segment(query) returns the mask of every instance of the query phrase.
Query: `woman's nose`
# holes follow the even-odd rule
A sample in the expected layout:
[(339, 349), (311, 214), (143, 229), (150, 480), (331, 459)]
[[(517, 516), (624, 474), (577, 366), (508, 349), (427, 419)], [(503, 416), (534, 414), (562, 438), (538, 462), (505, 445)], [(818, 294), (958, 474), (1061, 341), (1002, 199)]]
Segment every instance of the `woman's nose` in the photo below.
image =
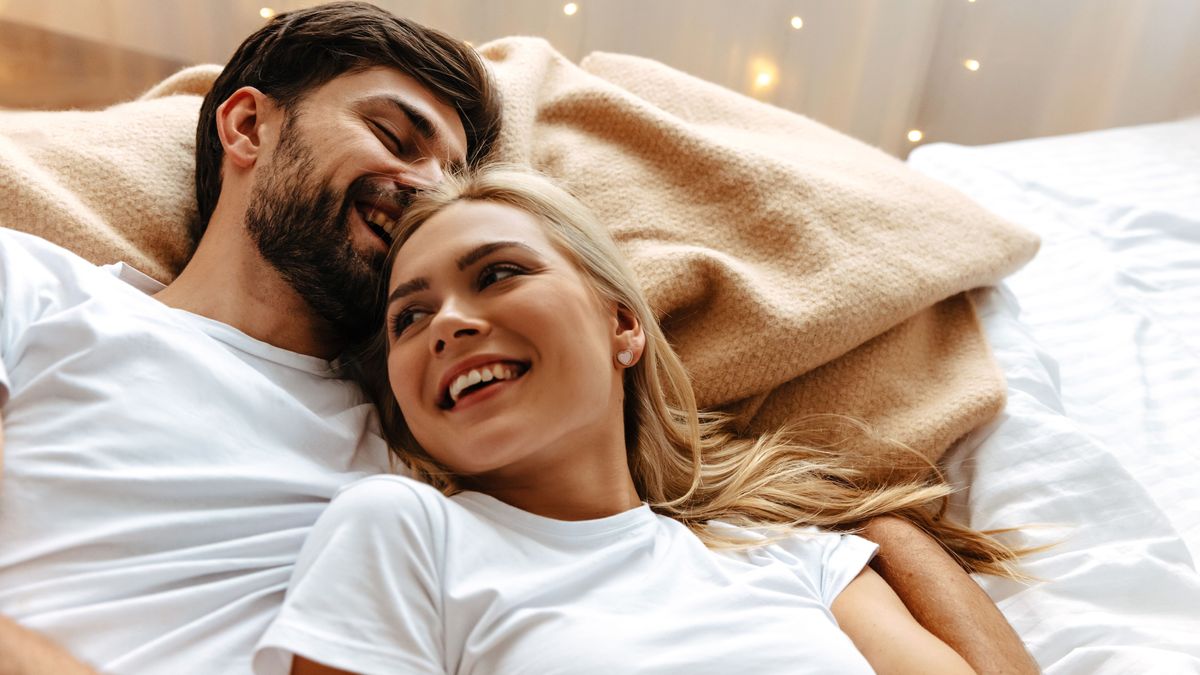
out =
[(489, 328), (488, 322), (470, 307), (459, 303), (444, 303), (434, 320), (434, 324), (432, 332), (432, 352), (436, 355), (442, 354), (463, 341), (476, 336), (486, 335)]

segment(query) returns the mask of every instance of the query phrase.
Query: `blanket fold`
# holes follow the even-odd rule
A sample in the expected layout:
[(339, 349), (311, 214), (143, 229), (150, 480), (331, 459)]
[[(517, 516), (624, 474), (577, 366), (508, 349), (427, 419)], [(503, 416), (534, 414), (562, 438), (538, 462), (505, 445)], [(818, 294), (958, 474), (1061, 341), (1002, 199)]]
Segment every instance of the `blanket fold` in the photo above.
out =
[[(503, 91), (505, 125), (495, 157), (532, 165), (555, 177), (595, 210), (625, 251), (692, 375), (701, 406), (726, 408), (751, 429), (766, 429), (813, 412), (855, 415), (934, 460), (955, 440), (1002, 409), (1004, 387), (965, 291), (994, 283), (1030, 259), (1038, 247), (1035, 236), (997, 218), (955, 191), (918, 174), (892, 157), (804, 117), (761, 103), (646, 59), (599, 52), (574, 65), (538, 38), (506, 38), (481, 47)], [(136, 101), (96, 112), (0, 112), (0, 225), (37, 233), (98, 263), (124, 260), (164, 281), (170, 281), (189, 256), (188, 224), (195, 216), (193, 177), (195, 124), (201, 98), (220, 69), (215, 66), (197, 66), (175, 75)], [(882, 454), (861, 460), (881, 468), (898, 459)]]
[[(994, 216), (954, 190), (919, 175), (894, 158), (809, 119), (754, 100), (643, 58), (595, 52), (576, 66), (538, 39), (512, 38), (483, 46), (505, 93), (505, 125), (498, 156), (531, 164), (564, 182), (602, 217), (628, 256), (693, 377), (699, 404), (733, 411), (750, 430), (764, 430), (815, 412), (852, 415), (935, 460), (959, 437), (997, 414), (1003, 407), (1004, 386), (965, 290), (994, 283), (1027, 262), (1037, 250), (1037, 237)], [(904, 460), (882, 445), (862, 465), (884, 469)]]

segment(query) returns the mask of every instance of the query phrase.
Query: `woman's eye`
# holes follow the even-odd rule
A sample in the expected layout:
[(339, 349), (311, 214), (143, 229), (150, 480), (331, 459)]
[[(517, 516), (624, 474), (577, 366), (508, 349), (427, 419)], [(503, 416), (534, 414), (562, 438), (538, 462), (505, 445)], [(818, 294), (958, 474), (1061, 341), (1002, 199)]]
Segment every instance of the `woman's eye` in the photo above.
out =
[(510, 264), (500, 264), (487, 267), (481, 273), (479, 279), (479, 288), (485, 288), (493, 284), (508, 278), (519, 275), (524, 274), (525, 270), (518, 266)]
[(421, 309), (409, 308), (396, 313), (391, 320), (391, 333), (394, 337), (398, 337), (404, 333), (408, 328), (426, 316), (429, 313)]

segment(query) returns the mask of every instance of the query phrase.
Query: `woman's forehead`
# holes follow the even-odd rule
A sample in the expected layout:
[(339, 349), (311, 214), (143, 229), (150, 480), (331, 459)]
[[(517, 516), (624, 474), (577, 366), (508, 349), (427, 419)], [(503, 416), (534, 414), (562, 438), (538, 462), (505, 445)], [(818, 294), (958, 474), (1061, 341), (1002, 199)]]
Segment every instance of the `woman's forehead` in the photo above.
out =
[(463, 256), (483, 246), (499, 242), (513, 242), (521, 244), (547, 256), (560, 257), (539, 218), (514, 206), (494, 201), (462, 200), (451, 205), (432, 217), (413, 233), (397, 253), (393, 269), (393, 281), (398, 281), (396, 275), (419, 274), (422, 268), (460, 262)]

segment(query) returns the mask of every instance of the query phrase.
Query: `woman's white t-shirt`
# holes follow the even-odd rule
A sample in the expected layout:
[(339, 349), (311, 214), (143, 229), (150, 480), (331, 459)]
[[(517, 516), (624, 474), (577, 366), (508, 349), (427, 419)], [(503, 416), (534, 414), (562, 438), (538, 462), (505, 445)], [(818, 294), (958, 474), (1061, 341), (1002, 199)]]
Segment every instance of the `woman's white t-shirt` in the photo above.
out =
[[(349, 671), (365, 673), (573, 673), (871, 673), (871, 667), (836, 623), (829, 606), (875, 554), (876, 545), (855, 536), (806, 531), (748, 550), (712, 551), (683, 525), (644, 506), (599, 520), (567, 522), (536, 516), (479, 493), (465, 492), (448, 499), (429, 486), (400, 476), (374, 476), (344, 488), (316, 524), (297, 563), (283, 609), (257, 646), (253, 666), (260, 675), (289, 672), (293, 655)], [(764, 535), (737, 527), (746, 538)]]

